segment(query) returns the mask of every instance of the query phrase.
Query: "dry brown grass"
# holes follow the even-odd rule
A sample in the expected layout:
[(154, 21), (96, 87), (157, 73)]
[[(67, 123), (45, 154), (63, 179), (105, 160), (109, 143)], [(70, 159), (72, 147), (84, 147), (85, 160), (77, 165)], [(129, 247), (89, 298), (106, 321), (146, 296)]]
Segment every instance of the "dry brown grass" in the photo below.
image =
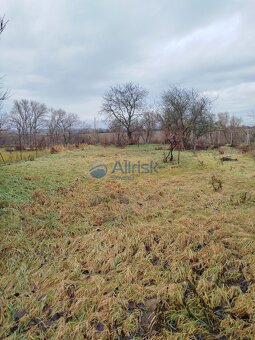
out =
[[(255, 332), (255, 248), (254, 225), (255, 216), (254, 161), (250, 156), (238, 153), (230, 155), (240, 160), (234, 164), (220, 164), (218, 152), (184, 153), (180, 165), (161, 164), (159, 174), (147, 175), (136, 175), (132, 181), (114, 180), (109, 175), (101, 180), (90, 179), (88, 172), (90, 161), (101, 158), (108, 165), (119, 159), (161, 161), (163, 152), (152, 147), (131, 147), (122, 149), (87, 146), (82, 150), (51, 155), (31, 163), (21, 163), (2, 168), (0, 179), (2, 185), (0, 210), (1, 236), (0, 288), (0, 337), (54, 339), (214, 339), (253, 339)], [(213, 175), (222, 180), (224, 184), (222, 190), (217, 192), (212, 189), (211, 180)]]

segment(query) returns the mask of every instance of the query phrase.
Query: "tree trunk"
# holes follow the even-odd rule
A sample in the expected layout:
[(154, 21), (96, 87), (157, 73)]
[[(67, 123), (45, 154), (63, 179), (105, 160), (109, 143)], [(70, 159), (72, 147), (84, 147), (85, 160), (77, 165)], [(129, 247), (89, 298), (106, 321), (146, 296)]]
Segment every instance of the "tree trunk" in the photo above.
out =
[(230, 145), (233, 146), (233, 131), (230, 131)]
[(127, 130), (128, 140), (129, 140), (129, 144), (133, 144), (132, 137), (132, 132), (129, 130)]
[(178, 164), (180, 164), (180, 154), (181, 152), (179, 148), (178, 153)]
[(250, 143), (250, 133), (249, 129), (246, 129), (246, 144), (249, 145)]

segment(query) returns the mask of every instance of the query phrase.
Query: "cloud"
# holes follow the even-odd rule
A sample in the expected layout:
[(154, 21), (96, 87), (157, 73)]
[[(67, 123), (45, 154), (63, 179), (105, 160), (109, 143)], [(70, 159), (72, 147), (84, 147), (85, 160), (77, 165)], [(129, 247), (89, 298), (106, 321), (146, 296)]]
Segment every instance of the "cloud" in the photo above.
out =
[[(27, 97), (39, 100), (53, 107), (60, 107), (79, 114), (85, 119), (90, 119), (97, 115), (100, 107), (102, 95), (110, 85), (127, 81), (138, 82), (149, 89), (152, 96), (157, 96), (171, 84), (180, 84), (184, 86), (194, 87), (211, 95), (217, 93), (218, 99), (215, 110), (230, 112), (244, 117), (254, 109), (254, 95), (255, 69), (254, 64), (255, 50), (254, 46), (255, 32), (255, 25), (252, 14), (255, 9), (255, 3), (251, 0), (208, 1), (198, 0), (121, 0), (74, 0), (70, 1), (66, 0), (1, 0), (1, 10), (10, 21), (0, 41), (0, 72), (5, 75), (5, 85), (12, 90), (13, 98)], [(11, 107), (10, 99), (6, 106)]]

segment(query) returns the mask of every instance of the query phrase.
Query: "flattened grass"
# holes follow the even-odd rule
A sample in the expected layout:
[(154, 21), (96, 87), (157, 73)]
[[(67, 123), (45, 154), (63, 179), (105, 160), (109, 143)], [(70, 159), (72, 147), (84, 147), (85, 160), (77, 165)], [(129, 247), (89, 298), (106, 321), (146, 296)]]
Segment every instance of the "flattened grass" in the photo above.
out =
[[(192, 153), (187, 151), (181, 155), (181, 164), (162, 164), (163, 150), (155, 150), (155, 145), (145, 146), (131, 146), (121, 150), (113, 147), (88, 146), (83, 149), (39, 158), (32, 162), (23, 162), (0, 167), (0, 230), (1, 238), (0, 255), (0, 337), (29, 338), (126, 339), (130, 338), (171, 339), (218, 339), (223, 338), (252, 339), (255, 332), (255, 248), (254, 225), (255, 217), (254, 158), (229, 149), (224, 152), (239, 161), (220, 163), (218, 151)], [(99, 181), (89, 176), (90, 164), (99, 159), (111, 168), (116, 160), (124, 160), (148, 162), (152, 160), (160, 163), (158, 174), (135, 174), (133, 180), (114, 180), (110, 173)], [(211, 184), (213, 174), (223, 182), (223, 189), (215, 193)]]

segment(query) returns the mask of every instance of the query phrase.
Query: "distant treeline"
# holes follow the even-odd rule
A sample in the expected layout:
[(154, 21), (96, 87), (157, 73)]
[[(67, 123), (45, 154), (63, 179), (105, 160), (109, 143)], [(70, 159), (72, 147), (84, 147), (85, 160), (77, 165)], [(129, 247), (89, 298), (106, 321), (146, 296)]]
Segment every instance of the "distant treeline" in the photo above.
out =
[(105, 145), (114, 144), (121, 146), (129, 144), (154, 143), (174, 143), (177, 148), (182, 149), (200, 148), (201, 149), (228, 144), (232, 146), (243, 144), (250, 144), (255, 142), (255, 128), (242, 125), (241, 119), (224, 112), (216, 115), (212, 113), (214, 100), (203, 94), (199, 93), (193, 89), (188, 89), (177, 87), (171, 87), (162, 94), (157, 105), (148, 105), (148, 91), (140, 86), (132, 83), (117, 85), (108, 90), (102, 100), (100, 115), (108, 120), (108, 129), (101, 129), (93, 128), (79, 118), (77, 114), (67, 112), (61, 109), (49, 109), (46, 105), (33, 100), (22, 99), (14, 101), (12, 109), (8, 114), (0, 113), (0, 145), (10, 150), (41, 149), (59, 144), (101, 144)]

